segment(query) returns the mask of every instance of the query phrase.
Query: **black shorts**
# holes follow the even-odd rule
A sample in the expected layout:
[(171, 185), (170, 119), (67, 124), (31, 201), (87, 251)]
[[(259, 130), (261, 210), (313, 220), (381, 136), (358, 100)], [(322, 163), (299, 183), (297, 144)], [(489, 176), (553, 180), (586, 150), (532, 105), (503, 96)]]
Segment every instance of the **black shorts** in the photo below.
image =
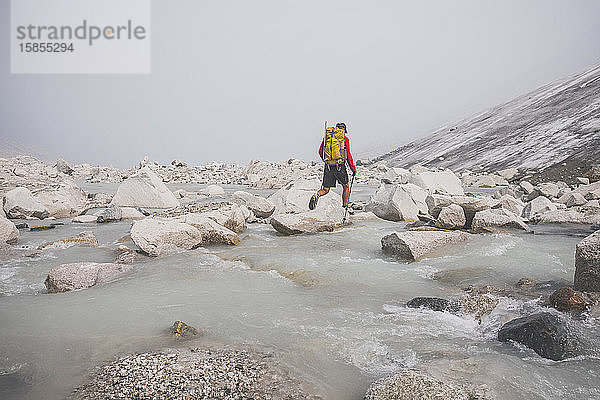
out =
[(333, 165), (325, 164), (322, 185), (323, 187), (328, 188), (336, 187), (336, 181), (343, 185), (348, 184), (349, 180), (345, 164), (337, 164)]

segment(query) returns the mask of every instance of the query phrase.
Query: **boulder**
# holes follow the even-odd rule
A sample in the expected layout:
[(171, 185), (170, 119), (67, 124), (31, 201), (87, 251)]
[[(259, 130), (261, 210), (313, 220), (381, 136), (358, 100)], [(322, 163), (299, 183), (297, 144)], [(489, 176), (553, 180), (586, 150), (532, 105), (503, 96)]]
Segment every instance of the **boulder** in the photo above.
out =
[(222, 207), (218, 210), (204, 212), (200, 214), (209, 218), (228, 229), (238, 234), (242, 233), (246, 228), (246, 215), (244, 211), (245, 207), (234, 204)]
[(411, 370), (406, 370), (375, 381), (369, 388), (364, 397), (365, 400), (438, 400), (442, 399), (447, 400), (461, 400), (482, 399), (470, 388), (460, 387), (419, 372)]
[(519, 216), (522, 214), (525, 204), (521, 201), (510, 195), (506, 194), (499, 198), (497, 205), (493, 206), (493, 208), (501, 208), (509, 211)]
[(425, 201), (428, 208), (429, 214), (436, 218), (438, 217), (442, 208), (452, 204), (456, 204), (462, 207), (465, 215), (466, 221), (465, 226), (470, 227), (474, 216), (476, 212), (491, 208), (491, 199), (487, 197), (475, 196), (450, 196), (434, 194), (427, 196)]
[(498, 334), (498, 339), (504, 342), (510, 340), (520, 343), (530, 348), (543, 357), (557, 361), (574, 356), (576, 351), (577, 345), (574, 339), (569, 337), (567, 327), (564, 321), (555, 315), (547, 312), (543, 312), (512, 320), (502, 326)]
[(582, 184), (583, 185), (588, 185), (590, 183), (589, 178), (583, 177), (577, 177), (576, 179), (578, 183)]
[(526, 195), (530, 195), (535, 189), (535, 188), (532, 184), (527, 181), (521, 181), (519, 185), (522, 190)]
[(581, 193), (568, 193), (567, 196), (566, 201), (563, 203), (568, 207), (581, 206), (587, 203), (587, 201)]
[(67, 175), (72, 175), (74, 171), (73, 167), (63, 159), (58, 159), (56, 163), (55, 167), (59, 172), (64, 174)]
[(122, 212), (121, 208), (113, 204), (110, 207), (100, 212), (97, 216), (97, 222), (102, 223), (120, 221), (122, 218)]
[(196, 228), (201, 232), (202, 242), (204, 245), (213, 244), (236, 245), (241, 241), (236, 233), (219, 224), (212, 219), (205, 215), (197, 213), (189, 213), (175, 219), (173, 220), (188, 224)]
[(555, 308), (560, 311), (566, 312), (571, 311), (583, 311), (587, 308), (589, 304), (580, 292), (575, 291), (571, 286), (565, 286), (555, 291), (549, 298), (549, 303)]
[(198, 335), (198, 330), (195, 328), (181, 321), (175, 321), (170, 329), (170, 333), (177, 339), (192, 337)]
[(57, 187), (50, 187), (38, 192), (34, 196), (35, 200), (42, 204), (48, 210), (50, 217), (61, 218), (71, 218), (76, 216), (85, 211), (88, 198), (87, 194), (73, 181), (71, 179), (62, 181)]
[[(308, 206), (311, 196), (314, 195), (321, 186), (321, 181), (316, 179), (304, 180), (300, 180), (289, 183), (267, 198), (275, 205), (274, 214), (297, 213), (308, 211)], [(331, 190), (327, 195), (321, 196), (317, 204), (316, 210), (329, 208), (336, 205), (341, 207), (342, 201), (341, 196)]]
[(122, 207), (121, 210), (121, 219), (124, 220), (139, 220), (145, 218), (145, 215), (141, 213), (138, 209), (129, 207)]
[(477, 212), (474, 217), (472, 223), (472, 229), (477, 232), (484, 232), (491, 228), (492, 229), (500, 228), (503, 229), (516, 229), (529, 231), (529, 227), (525, 224), (519, 216), (505, 209), (490, 209)]
[(263, 197), (246, 192), (242, 191), (236, 191), (232, 196), (232, 202), (244, 206), (254, 213), (255, 216), (261, 218), (267, 218), (271, 216), (275, 210), (275, 206), (272, 202), (268, 200)]
[(9, 243), (11, 244), (16, 243), (19, 237), (19, 231), (13, 222), (4, 217), (0, 216), (0, 242)]
[(180, 222), (147, 218), (133, 222), (130, 233), (132, 239), (137, 246), (146, 253), (152, 256), (157, 256), (180, 250), (189, 250), (194, 249), (202, 245), (202, 233), (196, 228), (188, 224)]
[(536, 191), (540, 194), (538, 195), (543, 196), (547, 198), (554, 198), (558, 196), (560, 190), (560, 186), (558, 184), (552, 183), (542, 183), (537, 186)]
[(442, 171), (424, 171), (413, 173), (410, 177), (409, 182), (422, 188), (429, 192), (429, 194), (442, 193), (453, 195), (463, 195), (464, 193), (461, 181), (451, 170), (447, 169)]
[(98, 284), (108, 282), (117, 278), (133, 269), (130, 265), (109, 263), (81, 262), (77, 263), (64, 264), (54, 268), (50, 271), (44, 283), (49, 293), (56, 293), (89, 288)]
[(466, 223), (466, 219), (464, 211), (462, 207), (456, 204), (452, 204), (442, 208), (437, 219), (436, 226), (443, 229), (458, 229), (463, 227)]
[(466, 315), (473, 315), (476, 320), (481, 324), (481, 320), (483, 316), (492, 312), (499, 303), (498, 299), (493, 297), (489, 295), (484, 294), (478, 295), (470, 294), (461, 298), (460, 305), (461, 312)]
[(120, 264), (133, 264), (140, 255), (134, 250), (130, 249), (124, 245), (119, 245), (116, 250), (115, 263)]
[(22, 219), (34, 217), (35, 218), (43, 219), (48, 217), (49, 213), (45, 206), (35, 199), (30, 191), (24, 187), (18, 187), (6, 193), (3, 202), (3, 208), (8, 218), (17, 219)]
[(201, 195), (208, 197), (225, 197), (225, 192), (224, 188), (218, 185), (208, 185), (207, 187), (199, 191), (198, 194)]
[(407, 302), (406, 306), (410, 308), (423, 308), (430, 309), (436, 311), (457, 311), (457, 305), (452, 303), (448, 300), (442, 298), (430, 297), (416, 297)]
[(574, 286), (575, 290), (589, 292), (600, 292), (600, 231), (596, 231), (582, 240), (576, 245), (575, 260), (575, 265)]
[(580, 211), (573, 209), (556, 210), (543, 212), (543, 213), (534, 215), (530, 220), (533, 223), (565, 223), (588, 224), (600, 224), (600, 210), (596, 209), (589, 209), (584, 211)]
[(276, 214), (271, 217), (270, 223), (275, 230), (285, 235), (290, 235), (304, 233), (309, 233), (322, 232), (326, 231), (330, 232), (343, 225), (344, 210), (340, 205), (326, 208), (316, 208), (315, 210), (305, 211), (300, 213), (284, 214)]
[(525, 220), (530, 220), (533, 216), (550, 211), (556, 211), (558, 207), (547, 198), (543, 196), (538, 196), (526, 204), (521, 215)]
[(143, 167), (135, 174), (128, 178), (120, 184), (111, 202), (111, 204), (121, 207), (136, 207), (159, 208), (170, 208), (178, 206), (179, 202), (174, 195), (166, 186), (162, 181), (160, 177), (148, 167)]
[(497, 172), (498, 175), (509, 181), (513, 178), (519, 173), (518, 169), (514, 168), (509, 168), (505, 169), (498, 171)]
[(412, 184), (398, 185), (382, 184), (374, 195), (370, 199), (369, 203), (365, 206), (365, 211), (371, 211), (380, 218), (392, 221), (414, 221), (418, 219), (418, 212), (427, 213), (427, 206), (425, 202), (426, 192), (417, 186)]
[(98, 217), (94, 215), (81, 215), (72, 219), (72, 222), (75, 223), (96, 223)]
[(403, 168), (392, 167), (385, 173), (381, 179), (382, 183), (393, 184), (407, 184), (411, 176), (411, 172)]
[(61, 239), (39, 245), (37, 249), (40, 250), (47, 248), (53, 248), (64, 249), (69, 248), (75, 246), (85, 246), (98, 247), (99, 244), (95, 235), (92, 231), (84, 231), (73, 237), (69, 238)]
[(406, 231), (408, 232), (393, 233), (383, 237), (381, 241), (383, 252), (390, 255), (409, 261), (417, 261), (445, 247), (450, 244), (453, 244), (468, 240), (471, 235), (461, 231), (454, 231), (450, 232), (442, 231)]

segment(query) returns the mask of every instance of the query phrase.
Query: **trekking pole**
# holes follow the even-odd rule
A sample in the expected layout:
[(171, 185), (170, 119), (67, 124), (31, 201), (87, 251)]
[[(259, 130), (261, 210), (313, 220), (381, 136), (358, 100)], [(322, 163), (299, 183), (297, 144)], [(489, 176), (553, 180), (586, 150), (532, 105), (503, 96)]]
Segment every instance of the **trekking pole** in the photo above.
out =
[(346, 205), (345, 210), (345, 211), (342, 223), (345, 224), (346, 222), (348, 210), (348, 207), (350, 203), (350, 197), (354, 180), (355, 179), (355, 175), (353, 175), (349, 189), (348, 202)]

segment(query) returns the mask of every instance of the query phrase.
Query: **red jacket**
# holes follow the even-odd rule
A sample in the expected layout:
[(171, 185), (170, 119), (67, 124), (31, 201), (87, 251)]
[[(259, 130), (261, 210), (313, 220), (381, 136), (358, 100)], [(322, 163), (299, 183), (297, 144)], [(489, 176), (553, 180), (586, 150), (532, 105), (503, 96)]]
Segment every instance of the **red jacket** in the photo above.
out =
[[(349, 140), (348, 136), (345, 136), (345, 146), (347, 154), (347, 162), (350, 168), (353, 172), (356, 172), (356, 168), (353, 162), (353, 159), (350, 152), (350, 147)], [(323, 151), (324, 139), (323, 139), (319, 148), (318, 153), (321, 158), (323, 158)]]

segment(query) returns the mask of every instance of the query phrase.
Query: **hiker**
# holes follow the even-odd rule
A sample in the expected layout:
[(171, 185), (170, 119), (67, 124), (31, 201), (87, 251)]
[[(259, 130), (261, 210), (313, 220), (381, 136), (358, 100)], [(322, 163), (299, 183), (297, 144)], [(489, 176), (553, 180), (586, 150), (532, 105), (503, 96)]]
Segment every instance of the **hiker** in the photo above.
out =
[(336, 182), (338, 182), (343, 186), (342, 203), (342, 207), (346, 208), (348, 204), (350, 192), (348, 175), (345, 164), (347, 163), (355, 177), (356, 169), (350, 151), (350, 146), (345, 123), (341, 122), (336, 124), (336, 128), (326, 128), (325, 138), (323, 139), (319, 148), (318, 153), (325, 163), (321, 190), (311, 197), (308, 208), (312, 210), (316, 207), (319, 197), (327, 194), (332, 187), (336, 187)]

